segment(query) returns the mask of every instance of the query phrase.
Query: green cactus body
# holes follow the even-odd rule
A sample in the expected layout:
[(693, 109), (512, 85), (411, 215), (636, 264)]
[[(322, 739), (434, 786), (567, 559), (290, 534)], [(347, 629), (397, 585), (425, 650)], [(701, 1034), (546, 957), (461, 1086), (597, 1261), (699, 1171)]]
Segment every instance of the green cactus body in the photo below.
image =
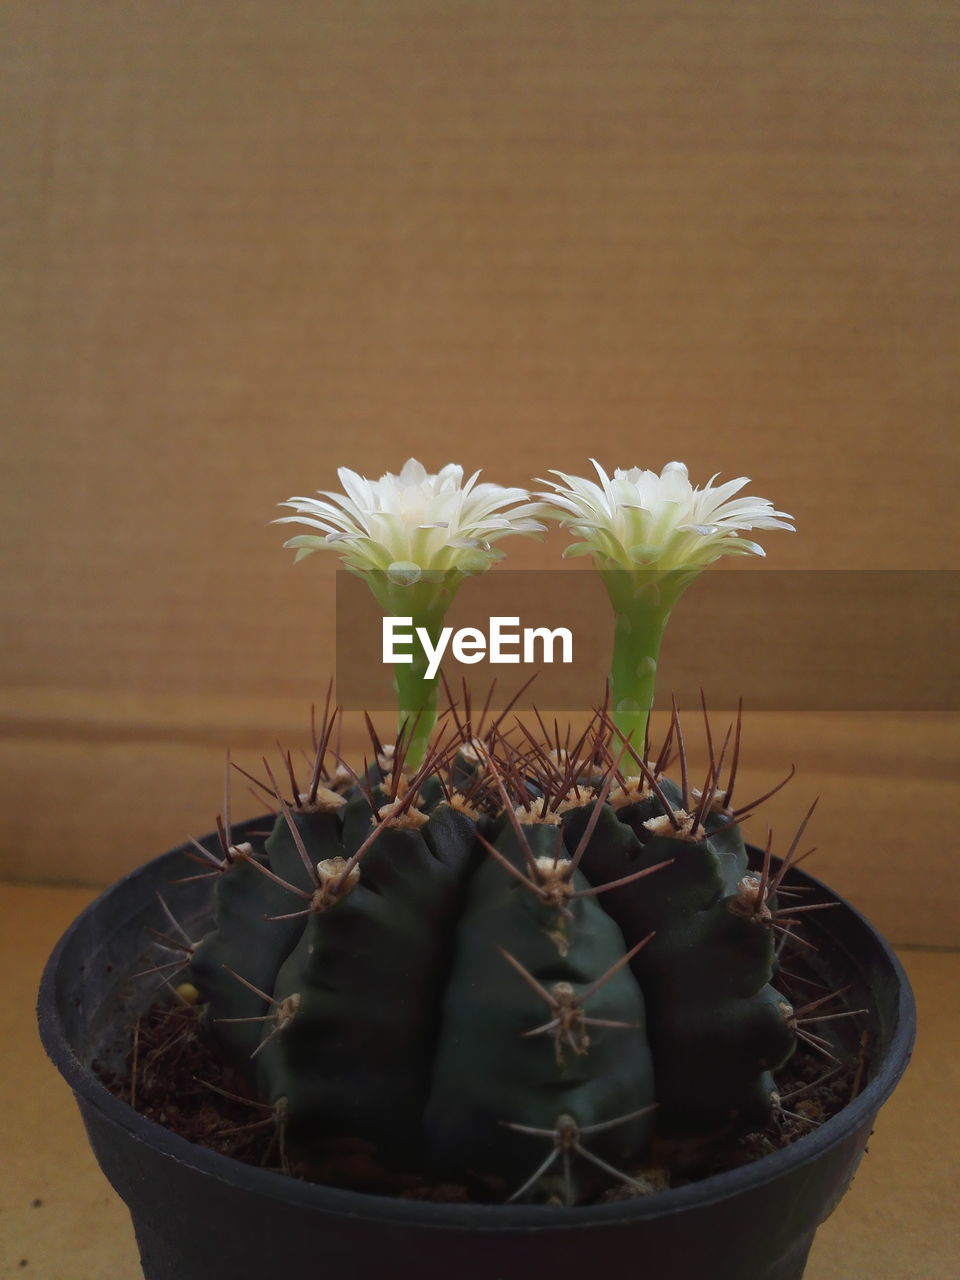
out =
[[(227, 869), (216, 884), (217, 927), (196, 949), (190, 975), (209, 1005), (209, 1022), (219, 1042), (248, 1075), (254, 1068), (260, 1095), (274, 1104), (283, 1098), (291, 1139), (307, 1141), (317, 1133), (344, 1133), (371, 1138), (388, 1153), (412, 1151), (428, 1083), (440, 1000), (438, 988), (447, 967), (455, 918), (474, 849), (472, 819), (447, 804), (439, 804), (430, 817), (409, 818), (410, 827), (386, 827), (362, 857), (362, 876), (352, 889), (319, 909), (241, 860)], [(271, 872), (305, 894), (317, 889), (290, 829), (295, 826), (311, 863), (337, 872), (371, 832), (370, 809), (365, 797), (359, 796), (325, 813), (293, 811), (279, 818), (266, 844), (265, 863)], [(291, 915), (293, 920), (263, 919), (266, 914)], [(272, 1005), (249, 988), (258, 987), (272, 998)], [(264, 1021), (232, 1022), (258, 1016)]]
[[(575, 898), (564, 909), (547, 903), (490, 856), (475, 873), (457, 935), (457, 950), (445, 995), (443, 1033), (438, 1049), (426, 1124), (432, 1164), (443, 1175), (459, 1170), (502, 1177), (505, 1171), (535, 1172), (557, 1141), (508, 1127), (510, 1123), (554, 1133), (562, 1117), (569, 1117), (580, 1131), (625, 1117), (655, 1103), (652, 1064), (645, 1034), (643, 996), (625, 964), (583, 1003), (586, 1017), (622, 1025), (596, 1026), (576, 1019), (565, 1034), (564, 1024), (538, 1031), (559, 1019), (541, 993), (577, 998), (622, 960), (625, 950), (620, 930), (592, 897)], [(630, 1118), (582, 1141), (592, 1153), (621, 1168), (646, 1149), (653, 1127), (653, 1115)], [(569, 1202), (597, 1181), (596, 1166), (577, 1154), (572, 1161), (559, 1160), (524, 1192), (537, 1198), (555, 1195)], [(552, 862), (560, 833), (556, 826), (524, 826), (523, 831), (535, 855)], [(520, 872), (527, 873), (527, 859), (509, 825), (495, 845)], [(574, 873), (573, 889), (589, 888), (585, 878)], [(507, 957), (527, 971), (524, 977)]]
[(550, 775), (513, 769), (508, 783), (516, 802), (537, 794), (536, 813), (507, 821), (507, 785), (472, 741), (452, 759), (447, 779), (423, 775), (418, 791), (379, 762), (341, 796), (325, 790), (280, 815), (261, 853), (231, 860), (215, 883), (216, 928), (194, 950), (190, 976), (208, 1005), (207, 1020), (223, 1051), (246, 1072), (259, 1097), (284, 1115), (289, 1150), (309, 1164), (316, 1139), (341, 1136), (368, 1140), (386, 1165), (464, 1181), (516, 1199), (583, 1201), (617, 1180), (629, 1186), (654, 1137), (704, 1137), (766, 1121), (774, 1091), (772, 1074), (792, 1052), (796, 1035), (786, 1000), (771, 986), (775, 963), (771, 910), (752, 893), (741, 832), (723, 807), (708, 804), (693, 839), (680, 788), (662, 778), (658, 789), (635, 779), (598, 801), (604, 779), (571, 763), (567, 781), (551, 793)]
[[(734, 1125), (742, 1127), (765, 1122), (775, 1088), (770, 1072), (782, 1065), (796, 1046), (786, 1001), (770, 985), (774, 964), (773, 933), (768, 919), (742, 907), (737, 892), (746, 858), (728, 836), (720, 850), (702, 828), (694, 840), (675, 833), (657, 803), (658, 816), (650, 815), (651, 804), (646, 802), (603, 809), (581, 863), (590, 882), (599, 886), (671, 859), (670, 865), (649, 876), (605, 893), (604, 907), (620, 925), (628, 942), (652, 932), (656, 936), (630, 962), (645, 995), (658, 1085), (658, 1131), (668, 1134), (705, 1134)], [(568, 848), (574, 848), (586, 828), (592, 806), (583, 806), (564, 815), (564, 836)]]
[[(315, 887), (315, 881), (298, 847), (292, 828), (294, 828), (311, 862), (315, 863), (332, 855), (331, 850), (340, 851), (340, 832), (350, 818), (360, 814), (368, 820), (370, 806), (360, 797), (349, 801), (344, 797), (336, 796), (329, 799), (323, 808), (299, 807), (288, 810), (292, 821), (287, 821), (280, 815), (265, 843), (264, 850), (269, 868), (277, 876), (300, 891), (311, 893)], [(288, 892), (286, 911), (295, 910), (295, 900)]]
[[(275, 978), (273, 997), (290, 1011), (290, 1022), (264, 1042), (257, 1056), (260, 1095), (272, 1103), (284, 1100), (291, 1142), (302, 1145), (314, 1136), (342, 1134), (370, 1139), (392, 1160), (416, 1158), (438, 1027), (438, 1011), (472, 834), (468, 821), (445, 807), (419, 829), (388, 828), (364, 856), (359, 882), (339, 899), (309, 915), (298, 944)], [(341, 857), (356, 851), (349, 841)]]
[(714, 807), (707, 814), (703, 824), (710, 841), (711, 846), (719, 861), (721, 874), (726, 891), (732, 893), (748, 869), (748, 857), (740, 825), (734, 821), (734, 815), (725, 809)]
[[(261, 1039), (262, 1025), (254, 1020), (267, 1012), (266, 1001), (250, 986), (270, 992), (278, 970), (295, 945), (303, 925), (298, 922), (273, 921), (264, 917), (296, 910), (298, 901), (289, 891), (267, 879), (252, 863), (254, 855), (249, 858), (241, 857), (227, 864), (217, 879), (214, 892), (214, 905), (217, 928), (205, 936), (194, 950), (190, 966), (191, 980), (208, 1003), (206, 1018), (212, 1033), (228, 1057), (247, 1074), (251, 1075), (251, 1057)], [(234, 975), (241, 974), (251, 986), (240, 982)], [(267, 860), (262, 854), (257, 860), (266, 865)]]

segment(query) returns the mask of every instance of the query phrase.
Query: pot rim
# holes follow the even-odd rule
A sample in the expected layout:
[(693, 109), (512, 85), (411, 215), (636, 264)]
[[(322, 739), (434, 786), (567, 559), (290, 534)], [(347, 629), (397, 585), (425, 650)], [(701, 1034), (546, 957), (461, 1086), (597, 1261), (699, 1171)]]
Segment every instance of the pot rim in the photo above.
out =
[(221, 1183), (238, 1185), (248, 1192), (321, 1213), (387, 1224), (486, 1231), (543, 1228), (575, 1230), (620, 1225), (679, 1213), (694, 1205), (702, 1207), (723, 1201), (810, 1165), (873, 1119), (895, 1087), (909, 1063), (915, 1037), (916, 1007), (907, 975), (892, 948), (863, 915), (821, 881), (798, 868), (791, 874), (831, 897), (873, 939), (896, 982), (896, 1010), (890, 1043), (874, 1074), (860, 1094), (817, 1129), (781, 1149), (740, 1166), (686, 1185), (627, 1200), (583, 1206), (455, 1204), (411, 1200), (326, 1186), (263, 1169), (192, 1142), (153, 1121), (110, 1092), (73, 1051), (57, 1008), (56, 979), (64, 954), (84, 919), (97, 912), (114, 892), (190, 846), (181, 846), (137, 867), (102, 891), (75, 919), (57, 943), (44, 969), (38, 993), (37, 1014), (41, 1040), (46, 1052), (76, 1095), (118, 1128), (171, 1159)]

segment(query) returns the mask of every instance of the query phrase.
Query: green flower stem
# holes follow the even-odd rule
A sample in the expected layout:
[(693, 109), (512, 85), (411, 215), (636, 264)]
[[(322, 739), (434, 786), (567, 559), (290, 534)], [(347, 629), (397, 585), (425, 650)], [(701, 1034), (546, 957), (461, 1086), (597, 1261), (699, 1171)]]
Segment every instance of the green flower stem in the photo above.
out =
[(631, 613), (617, 612), (615, 620), (615, 636), (610, 672), (612, 718), (619, 731), (642, 749), (649, 715), (653, 702), (660, 646), (669, 613), (661, 615), (636, 610)]
[(386, 573), (365, 574), (385, 616), (410, 617), (414, 640), (409, 650), (413, 662), (394, 665), (393, 685), (397, 697), (398, 733), (403, 732), (408, 745), (405, 754), (405, 770), (411, 774), (422, 764), (427, 752), (431, 735), (436, 723), (439, 685), (439, 676), (427, 679), (429, 662), (424, 648), (416, 636), (416, 628), (424, 628), (430, 639), (431, 647), (436, 647), (447, 611), (465, 574), (450, 571), (426, 575), (415, 582), (395, 581)]
[(672, 609), (685, 588), (697, 576), (698, 570), (665, 571), (609, 569), (600, 568), (600, 574), (614, 609), (615, 631), (610, 673), (610, 708), (613, 721), (620, 732), (642, 751), (650, 711), (653, 705), (661, 642)]
[[(424, 760), (437, 717), (438, 677), (427, 679), (428, 660), (422, 646), (415, 641), (411, 649), (413, 663), (395, 665), (393, 685), (397, 697), (398, 719), (398, 736), (402, 731), (408, 744), (405, 755), (407, 772), (414, 772)], [(442, 616), (437, 623), (413, 613), (413, 626), (426, 628), (430, 636), (431, 644), (435, 646), (442, 626)]]

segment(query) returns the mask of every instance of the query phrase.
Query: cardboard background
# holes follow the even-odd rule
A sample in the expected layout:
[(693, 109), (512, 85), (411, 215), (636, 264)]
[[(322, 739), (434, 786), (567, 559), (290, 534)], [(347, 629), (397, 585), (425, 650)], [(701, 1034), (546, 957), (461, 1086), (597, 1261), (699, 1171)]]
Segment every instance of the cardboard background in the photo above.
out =
[[(590, 454), (612, 467), (686, 460), (695, 479), (748, 473), (756, 491), (796, 515), (799, 533), (764, 539), (776, 568), (956, 568), (959, 83), (956, 15), (937, 1), (814, 4), (433, 1), (173, 4), (15, 0), (2, 8), (4, 300), (0, 321), (6, 496), (0, 793), (5, 816), (0, 875), (97, 884), (213, 824), (227, 741), (252, 765), (277, 736), (300, 736), (333, 662), (334, 556), (293, 567), (269, 521), (284, 497), (331, 486), (338, 464), (379, 475), (414, 454), (434, 469), (452, 459), (505, 484), (523, 484), (552, 466), (584, 475)], [(795, 760), (801, 775), (769, 819), (788, 834), (816, 792), (823, 793), (814, 838), (828, 854), (813, 866), (899, 942), (954, 944), (960, 939), (955, 714), (755, 716), (750, 786), (761, 791)], [(505, 545), (516, 568), (556, 562), (563, 539)]]

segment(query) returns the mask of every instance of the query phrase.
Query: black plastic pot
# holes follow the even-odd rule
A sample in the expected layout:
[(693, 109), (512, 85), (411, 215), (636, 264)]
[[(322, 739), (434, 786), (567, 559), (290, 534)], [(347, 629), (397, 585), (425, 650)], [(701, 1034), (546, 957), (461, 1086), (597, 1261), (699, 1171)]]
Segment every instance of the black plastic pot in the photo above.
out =
[[(208, 884), (171, 884), (184, 871), (183, 848), (158, 858), (116, 883), (84, 911), (59, 942), (42, 976), (38, 1012), (43, 1046), (74, 1091), (93, 1148), (102, 1169), (131, 1212), (146, 1280), (379, 1280), (390, 1271), (411, 1272), (422, 1280), (527, 1280), (535, 1273), (568, 1280), (596, 1273), (634, 1275), (656, 1280), (800, 1280), (815, 1231), (845, 1191), (865, 1149), (877, 1113), (907, 1066), (915, 1034), (915, 1012), (909, 984), (894, 954), (866, 920), (847, 904), (807, 916), (818, 965), (829, 982), (849, 988), (850, 1005), (873, 1010), (866, 1020), (871, 1051), (867, 1085), (843, 1111), (792, 1145), (749, 1165), (645, 1198), (584, 1207), (456, 1205), (411, 1202), (309, 1184), (244, 1164), (191, 1143), (138, 1114), (104, 1087), (90, 1068), (93, 1060), (122, 1062), (132, 1020), (144, 1002), (144, 983), (129, 983), (128, 976), (152, 963), (145, 926), (165, 927), (158, 891), (195, 938), (205, 928)], [(837, 900), (820, 882), (795, 870), (789, 878), (814, 890), (805, 901)]]

